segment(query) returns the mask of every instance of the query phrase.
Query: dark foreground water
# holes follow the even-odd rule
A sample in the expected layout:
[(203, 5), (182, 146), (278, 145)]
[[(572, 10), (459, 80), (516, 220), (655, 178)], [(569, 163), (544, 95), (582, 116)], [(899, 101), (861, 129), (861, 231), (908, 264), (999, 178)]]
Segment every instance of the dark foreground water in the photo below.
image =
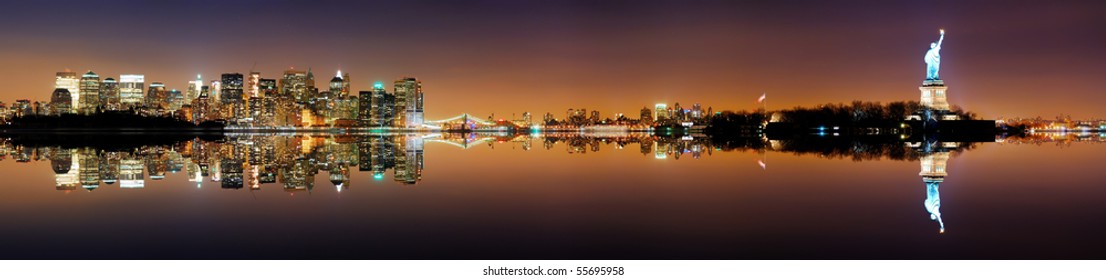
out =
[(359, 135), (270, 136), (244, 135), (212, 142), (193, 140), (170, 145), (98, 148), (73, 143), (64, 147), (12, 141), (2, 142), (0, 168), (0, 259), (22, 259), (1040, 259), (1106, 259), (1106, 186), (1103, 182), (1106, 148), (1096, 135), (1035, 136), (1031, 139), (1005, 139), (998, 143), (866, 143), (840, 140), (829, 145), (782, 141), (655, 137), (643, 135)]

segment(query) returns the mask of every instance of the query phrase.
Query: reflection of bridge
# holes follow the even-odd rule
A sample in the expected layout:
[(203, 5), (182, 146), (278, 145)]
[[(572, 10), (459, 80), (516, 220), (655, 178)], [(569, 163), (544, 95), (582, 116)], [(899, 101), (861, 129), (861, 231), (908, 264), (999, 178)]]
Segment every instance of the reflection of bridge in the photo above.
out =
[(525, 126), (514, 122), (503, 120), (494, 121), (488, 120), (484, 120), (466, 113), (449, 118), (440, 120), (428, 120), (423, 123), (424, 128), (439, 130), (468, 131), (513, 131)]
[(482, 144), (488, 144), (510, 142), (524, 142), (530, 139), (530, 136), (525, 134), (512, 134), (508, 133), (496, 134), (487, 134), (465, 133), (463, 134), (448, 134), (434, 135), (436, 137), (428, 138), (424, 141), (431, 142), (444, 143), (464, 149), (467, 149)]

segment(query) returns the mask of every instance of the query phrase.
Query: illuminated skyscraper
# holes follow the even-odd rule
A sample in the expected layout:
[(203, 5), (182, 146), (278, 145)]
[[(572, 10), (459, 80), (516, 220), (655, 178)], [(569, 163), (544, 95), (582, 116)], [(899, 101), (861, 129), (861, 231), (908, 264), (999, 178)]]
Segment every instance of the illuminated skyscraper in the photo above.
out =
[(180, 91), (176, 89), (173, 89), (167, 92), (167, 99), (168, 109), (174, 111), (180, 109), (185, 103), (185, 99), (184, 94)]
[(245, 99), (251, 97), (259, 97), (259, 88), (260, 72), (250, 72), (247, 78), (245, 88), (245, 92), (246, 96), (242, 98)]
[(336, 77), (332, 78), (329, 85), (329, 89), (332, 96), (337, 97), (345, 96), (349, 92), (343, 92), (343, 90), (345, 83), (342, 77), (341, 71), (338, 71)]
[(244, 117), (246, 109), (244, 105), (244, 78), (242, 74), (238, 73), (224, 73), (221, 77), (220, 102), (220, 112), (224, 119), (231, 119), (236, 120)]
[(343, 96), (350, 96), (351, 92), (350, 85), (351, 81), (348, 72), (346, 73), (341, 73), (341, 71), (339, 71), (339, 75), (342, 79), (343, 81), (342, 85), (341, 90)]
[(120, 100), (119, 85), (115, 79), (111, 78), (107, 78), (102, 81), (100, 89), (100, 104), (107, 110), (118, 110), (120, 106)]
[(146, 106), (152, 109), (161, 108), (166, 108), (168, 107), (166, 102), (167, 98), (167, 92), (164, 84), (160, 82), (152, 82), (149, 87), (144, 102)]
[(395, 123), (396, 101), (395, 95), (385, 91), (383, 83), (377, 81), (374, 85), (370, 101), (370, 121), (369, 126), (378, 127), (386, 127), (391, 126)]
[(395, 105), (395, 110), (396, 116), (393, 126), (412, 129), (421, 127), (423, 123), (423, 95), (421, 81), (411, 77), (405, 77), (395, 81), (394, 85)]
[(68, 114), (72, 113), (72, 96), (67, 89), (62, 88), (58, 88), (52, 93), (50, 103), (49, 102), (50, 111), (49, 115), (57, 115)]
[(90, 70), (89, 72), (85, 73), (80, 80), (78, 111), (81, 114), (90, 114), (95, 113), (100, 105), (100, 90), (101, 84), (99, 76)]
[(197, 73), (196, 79), (188, 82), (188, 86), (187, 90), (185, 94), (186, 103), (191, 103), (194, 99), (198, 98), (201, 90), (204, 85), (201, 75)]
[(218, 80), (211, 80), (209, 88), (210, 90), (208, 94), (210, 99), (211, 99), (211, 102), (216, 104), (220, 101), (221, 89), (221, 82)]
[(141, 106), (145, 100), (145, 93), (144, 75), (135, 75), (125, 74), (120, 76), (119, 85), (120, 102), (123, 107), (134, 107)]
[(64, 72), (57, 72), (56, 75), (55, 88), (66, 89), (71, 95), (70, 99), (71, 101), (69, 108), (74, 111), (78, 108), (79, 104), (78, 104), (80, 96), (79, 89), (79, 84), (80, 82), (75, 72), (70, 72), (67, 70)]
[(297, 70), (290, 69), (285, 71), (282, 77), (279, 81), (277, 92), (283, 97), (292, 99), (298, 102), (305, 103), (308, 98), (311, 98), (307, 95), (306, 76), (306, 72)]
[(669, 117), (667, 108), (667, 104), (659, 103), (655, 105), (653, 121), (656, 122), (667, 120)]

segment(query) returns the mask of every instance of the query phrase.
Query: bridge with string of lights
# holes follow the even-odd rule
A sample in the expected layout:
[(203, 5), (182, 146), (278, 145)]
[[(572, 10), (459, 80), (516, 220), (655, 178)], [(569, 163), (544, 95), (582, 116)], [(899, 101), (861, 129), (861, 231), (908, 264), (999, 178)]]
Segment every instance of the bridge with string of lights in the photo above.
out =
[(466, 112), (456, 116), (439, 120), (428, 120), (423, 122), (422, 127), (427, 129), (436, 130), (467, 131), (520, 131), (529, 129), (529, 125), (522, 121), (518, 120), (511, 121), (502, 119), (496, 120), (485, 120), (478, 117), (474, 117)]

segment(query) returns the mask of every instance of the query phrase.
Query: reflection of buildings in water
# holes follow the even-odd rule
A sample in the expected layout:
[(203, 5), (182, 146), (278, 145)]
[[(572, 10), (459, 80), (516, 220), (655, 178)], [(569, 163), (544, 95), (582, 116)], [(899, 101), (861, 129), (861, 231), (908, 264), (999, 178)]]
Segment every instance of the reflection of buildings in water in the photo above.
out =
[[(371, 135), (260, 135), (232, 135), (214, 143), (196, 140), (161, 146), (145, 146), (123, 151), (104, 151), (93, 149), (66, 149), (55, 147), (36, 148), (16, 146), (0, 140), (0, 151), (7, 151), (7, 155), (18, 160), (40, 157), (50, 160), (56, 175), (56, 187), (60, 190), (72, 190), (82, 186), (88, 189), (96, 189), (100, 183), (111, 184), (119, 183), (120, 188), (144, 188), (147, 177), (154, 181), (166, 178), (167, 173), (184, 173), (183, 178), (201, 188), (205, 178), (217, 183), (223, 188), (261, 190), (268, 184), (282, 184), (281, 189), (289, 191), (309, 191), (314, 188), (316, 176), (321, 171), (327, 172), (326, 177), (338, 190), (352, 189), (353, 171), (370, 172), (374, 180), (383, 180), (390, 168), (395, 183), (415, 184), (421, 181), (425, 165), (424, 146), (428, 138), (441, 143), (437, 137), (461, 141), (463, 149), (481, 143), (509, 143), (515, 148), (519, 142), (525, 151), (530, 148), (535, 137), (530, 135), (470, 135), (462, 136), (377, 134)], [(644, 154), (657, 153), (664, 156), (690, 153), (696, 157), (710, 146), (710, 140), (658, 138), (645, 134), (631, 134), (601, 137), (582, 134), (566, 133), (544, 137), (540, 140), (548, 148), (560, 141), (568, 147), (569, 151), (583, 153), (600, 151), (603, 145), (613, 145), (616, 150), (636, 142)]]
[(96, 150), (86, 148), (84, 149), (80, 149), (76, 155), (78, 155), (79, 163), (79, 177), (82, 188), (90, 191), (99, 187), (100, 180), (100, 160), (96, 153)]
[(55, 173), (56, 189), (69, 191), (74, 190), (80, 185), (79, 178), (79, 158), (78, 154), (74, 153), (67, 149), (63, 149), (54, 153), (50, 158), (52, 168)]
[(220, 181), (221, 185), (221, 188), (228, 189), (238, 189), (243, 188), (243, 160), (241, 159), (230, 158), (221, 160), (220, 169), (222, 176)]
[(920, 162), (921, 170), (919, 174), (926, 186), (926, 192), (927, 196), (924, 202), (924, 207), (929, 213), (931, 219), (937, 221), (940, 227), (939, 232), (943, 233), (945, 229), (940, 208), (940, 197), (939, 190), (940, 184), (947, 175), (946, 165), (949, 158), (950, 152), (935, 152), (922, 157)]
[(121, 188), (144, 188), (144, 168), (141, 160), (140, 160), (134, 155), (129, 155), (120, 161), (120, 165), (119, 180)]
[(423, 146), (424, 142), (422, 138), (417, 136), (406, 137), (405, 141), (400, 141), (401, 145), (396, 149), (402, 151), (395, 154), (395, 167), (393, 170), (394, 181), (406, 184), (414, 184), (421, 179), (424, 162), (423, 161), (423, 155), (424, 151)]

